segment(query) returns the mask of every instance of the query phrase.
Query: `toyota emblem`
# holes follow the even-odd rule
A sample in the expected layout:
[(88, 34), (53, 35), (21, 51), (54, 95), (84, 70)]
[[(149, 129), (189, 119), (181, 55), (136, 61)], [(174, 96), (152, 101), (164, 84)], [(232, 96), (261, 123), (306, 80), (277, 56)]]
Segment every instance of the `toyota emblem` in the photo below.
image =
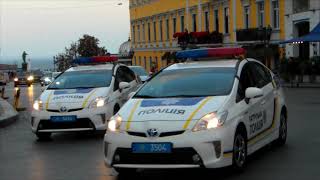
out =
[(154, 128), (150, 129), (148, 129), (147, 132), (148, 136), (151, 137), (158, 137), (159, 135), (158, 130)]
[(60, 112), (67, 112), (67, 108), (64, 106), (63, 105), (60, 109)]

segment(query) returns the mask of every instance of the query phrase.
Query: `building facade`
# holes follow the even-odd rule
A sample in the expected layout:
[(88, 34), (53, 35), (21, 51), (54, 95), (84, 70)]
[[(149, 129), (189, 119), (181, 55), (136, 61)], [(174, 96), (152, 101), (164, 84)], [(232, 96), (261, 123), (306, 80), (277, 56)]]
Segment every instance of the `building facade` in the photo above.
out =
[[(285, 31), (286, 39), (290, 39), (300, 37), (309, 33), (314, 27), (320, 23), (320, 0), (285, 0), (286, 5), (285, 12), (285, 27), (286, 27)], [(299, 44), (287, 44), (285, 50), (286, 48), (286, 57), (298, 57), (301, 59), (305, 60), (311, 57), (315, 56), (319, 56), (320, 50), (320, 46), (319, 42), (309, 43), (303, 43)]]
[[(259, 45), (264, 47), (276, 44), (280, 41), (285, 40), (285, 4), (286, 0), (130, 0), (130, 15), (132, 47), (134, 52), (131, 64), (143, 66), (149, 71), (154, 63), (160, 69), (167, 65), (168, 61), (165, 57), (167, 53), (171, 53), (182, 49), (177, 38), (172, 37), (175, 34), (185, 32), (215, 32), (221, 35), (222, 42), (212, 41), (221, 46), (229, 46), (238, 45), (259, 47)], [(212, 42), (204, 42), (202, 46), (212, 46)], [(275, 63), (269, 60), (265, 61), (270, 67)], [(261, 36), (268, 36), (268, 38), (261, 38)], [(198, 43), (194, 46), (201, 46)]]

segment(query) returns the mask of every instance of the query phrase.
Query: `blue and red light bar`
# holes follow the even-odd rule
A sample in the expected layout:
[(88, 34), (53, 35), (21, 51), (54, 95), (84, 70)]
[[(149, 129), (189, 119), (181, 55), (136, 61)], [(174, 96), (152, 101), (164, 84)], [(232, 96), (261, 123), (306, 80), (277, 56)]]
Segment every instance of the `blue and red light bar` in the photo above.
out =
[(246, 50), (242, 48), (228, 48), (222, 47), (224, 48), (213, 48), (199, 49), (187, 50), (181, 51), (176, 53), (176, 57), (179, 58), (183, 59), (184, 58), (192, 58), (190, 59), (197, 58), (217, 57), (219, 58), (235, 57), (237, 56), (244, 55), (246, 52)]
[(96, 64), (103, 63), (114, 62), (118, 61), (118, 57), (112, 56), (95, 56), (93, 57), (82, 57), (74, 60), (74, 63), (77, 64)]

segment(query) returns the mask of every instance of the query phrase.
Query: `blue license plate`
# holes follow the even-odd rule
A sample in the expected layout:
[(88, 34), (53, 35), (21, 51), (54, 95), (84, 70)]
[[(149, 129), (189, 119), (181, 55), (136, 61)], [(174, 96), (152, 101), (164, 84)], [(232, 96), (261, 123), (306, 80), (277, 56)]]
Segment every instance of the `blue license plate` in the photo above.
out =
[(171, 153), (172, 151), (172, 143), (132, 143), (132, 153)]
[(76, 116), (72, 115), (74, 116), (51, 116), (50, 119), (52, 122), (73, 122), (77, 120), (77, 116)]

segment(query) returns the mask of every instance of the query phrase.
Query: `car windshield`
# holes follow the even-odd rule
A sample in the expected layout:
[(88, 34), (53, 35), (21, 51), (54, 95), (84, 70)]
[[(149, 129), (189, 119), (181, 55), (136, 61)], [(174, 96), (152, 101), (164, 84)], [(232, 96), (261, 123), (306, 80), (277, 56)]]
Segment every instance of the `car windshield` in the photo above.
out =
[(142, 76), (148, 76), (148, 74), (144, 68), (140, 67), (131, 67), (129, 68), (137, 74), (137, 75)]
[(188, 97), (211, 96), (219, 96), (226, 95), (230, 94), (231, 90), (232, 89), (236, 71), (234, 68), (195, 68), (191, 69), (165, 70), (156, 76), (147, 83), (140, 89), (135, 96), (137, 98), (153, 98), (176, 97)]
[(108, 87), (110, 85), (112, 77), (112, 71), (110, 70), (89, 70), (85, 71), (74, 71), (66, 72), (61, 75), (56, 79), (54, 81), (48, 88), (49, 89), (65, 89), (86, 88)]

